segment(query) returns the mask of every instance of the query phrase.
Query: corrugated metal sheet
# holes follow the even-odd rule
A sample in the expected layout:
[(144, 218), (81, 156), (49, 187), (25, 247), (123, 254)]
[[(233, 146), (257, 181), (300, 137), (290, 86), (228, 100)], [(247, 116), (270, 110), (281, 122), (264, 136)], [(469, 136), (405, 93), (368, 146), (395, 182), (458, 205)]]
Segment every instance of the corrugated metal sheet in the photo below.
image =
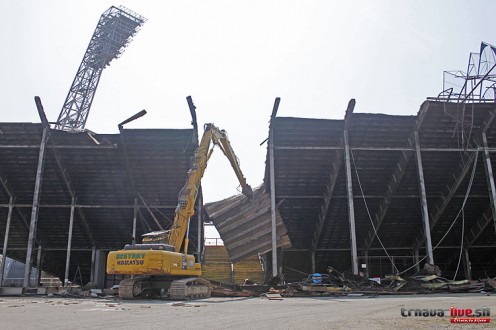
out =
[[(265, 192), (264, 188), (259, 188), (254, 191), (254, 200), (249, 200), (243, 195), (234, 196), (217, 202), (206, 204), (205, 209), (210, 219), (214, 224), (224, 242), (232, 261), (235, 262), (253, 255), (265, 253), (272, 250), (271, 229), (271, 217), (270, 196)], [(286, 227), (279, 212), (277, 210), (276, 217), (277, 239), (278, 247), (285, 248), (291, 247), (291, 243), (287, 231)]]

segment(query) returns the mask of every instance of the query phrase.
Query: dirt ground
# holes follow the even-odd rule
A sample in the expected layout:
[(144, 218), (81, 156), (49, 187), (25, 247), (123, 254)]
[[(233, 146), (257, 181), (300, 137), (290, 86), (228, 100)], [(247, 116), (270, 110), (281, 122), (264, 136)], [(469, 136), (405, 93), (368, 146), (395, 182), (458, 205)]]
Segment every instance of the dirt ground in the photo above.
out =
[[(280, 300), (269, 300), (265, 298), (213, 298), (181, 302), (164, 300), (132, 301), (121, 301), (115, 298), (90, 298), (82, 299), (39, 296), (34, 297), (0, 297), (0, 329), (163, 329), (272, 329), (425, 329), (496, 329), (496, 295), (469, 294), (451, 295), (440, 295), (357, 297), (321, 297), (287, 298)], [(451, 325), (449, 316), (439, 317), (407, 317), (401, 316), (401, 308), (410, 309), (447, 309), (451, 306), (475, 309), (485, 307), (490, 309), (492, 318), (490, 324), (471, 324)]]

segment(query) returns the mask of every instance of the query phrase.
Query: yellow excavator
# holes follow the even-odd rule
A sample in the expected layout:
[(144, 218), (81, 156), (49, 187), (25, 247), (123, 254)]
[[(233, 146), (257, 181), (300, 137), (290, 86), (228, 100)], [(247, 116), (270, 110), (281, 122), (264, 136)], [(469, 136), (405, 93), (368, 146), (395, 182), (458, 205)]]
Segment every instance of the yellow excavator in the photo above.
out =
[(189, 299), (210, 297), (211, 286), (209, 281), (201, 278), (201, 264), (196, 261), (194, 256), (187, 254), (188, 248), (188, 236), (189, 222), (194, 213), (195, 203), (202, 178), (208, 162), (215, 146), (219, 147), (230, 162), (240, 183), (243, 194), (249, 198), (253, 198), (253, 193), (242, 172), (237, 158), (224, 131), (211, 124), (205, 124), (204, 133), (194, 155), (191, 167), (188, 172), (185, 185), (180, 192), (172, 226), (169, 230), (153, 232), (143, 235), (142, 244), (128, 244), (121, 250), (110, 252), (107, 259), (107, 274), (131, 275), (131, 278), (126, 278), (119, 283), (119, 296), (123, 299), (133, 299), (157, 297), (168, 297), (172, 299)]

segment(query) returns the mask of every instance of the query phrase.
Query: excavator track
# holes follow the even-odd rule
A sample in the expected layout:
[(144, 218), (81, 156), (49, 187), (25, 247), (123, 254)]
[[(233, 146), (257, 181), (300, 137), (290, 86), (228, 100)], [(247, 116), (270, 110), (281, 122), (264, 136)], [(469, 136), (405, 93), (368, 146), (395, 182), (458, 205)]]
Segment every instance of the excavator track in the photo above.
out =
[(174, 280), (171, 284), (169, 291), (169, 295), (171, 299), (180, 300), (192, 299), (199, 298), (206, 298), (210, 297), (211, 293), (211, 286), (210, 282), (204, 279), (194, 277), (196, 278), (185, 278), (177, 280)]
[(141, 288), (141, 282), (144, 280), (140, 278), (133, 278), (131, 279), (126, 279), (122, 280), (119, 284), (119, 297), (122, 299), (129, 299), (127, 300), (135, 299), (139, 298), (142, 291)]
[[(126, 279), (122, 280), (119, 284), (119, 297), (122, 299), (128, 300), (148, 298), (156, 298), (161, 296), (161, 292), (160, 288), (164, 288), (168, 287), (168, 294), (169, 298), (176, 300), (183, 300), (201, 298), (208, 298), (211, 294), (211, 285), (209, 281), (201, 278), (184, 278), (176, 280), (168, 279), (155, 279), (139, 277), (138, 278)], [(163, 292), (167, 292), (165, 288)]]

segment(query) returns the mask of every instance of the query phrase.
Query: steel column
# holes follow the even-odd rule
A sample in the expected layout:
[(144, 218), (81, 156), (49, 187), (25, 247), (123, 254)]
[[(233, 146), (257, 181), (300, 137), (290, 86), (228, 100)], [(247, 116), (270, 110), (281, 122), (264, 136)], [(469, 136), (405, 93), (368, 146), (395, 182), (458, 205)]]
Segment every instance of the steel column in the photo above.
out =
[(64, 283), (65, 286), (68, 285), (69, 279), (68, 281), (69, 274), (70, 258), (72, 243), (73, 228), (74, 218), (74, 213), (75, 209), (74, 207), (75, 203), (75, 199), (73, 197), (70, 215), (70, 219), (68, 237), (67, 249), (66, 260), (65, 270)]
[(95, 245), (92, 249), (91, 262), (90, 279), (90, 282), (95, 282), (95, 262), (96, 252), (96, 248)]
[(471, 271), (471, 265), (469, 257), (469, 253), (468, 249), (464, 249), (464, 267), (466, 279), (471, 280), (472, 276)]
[(348, 134), (348, 130), (344, 130), (345, 157), (346, 176), (346, 180), (348, 201), (349, 224), (351, 244), (352, 260), (352, 270), (355, 275), (358, 275), (359, 272), (358, 267), (358, 263), (357, 248), (356, 239), (355, 218), (354, 211), (353, 192), (351, 171), (350, 152)]
[[(365, 252), (364, 255), (365, 266), (366, 266), (365, 270), (365, 274), (366, 278), (369, 278), (370, 276), (369, 263), (369, 259), (368, 252)], [(394, 272), (393, 273), (394, 275)]]
[(414, 255), (415, 269), (418, 274), (420, 271), (420, 264), (419, 251), (418, 249), (414, 251)]
[(487, 177), (490, 196), (491, 202), (492, 216), (494, 224), (494, 228), (496, 232), (496, 189), (494, 179), (494, 173), (492, 167), (490, 155), (488, 151), (488, 146), (486, 133), (483, 131), (482, 135), (484, 147), (485, 161), (486, 177)]
[(315, 271), (315, 251), (312, 251), (311, 254), (311, 272), (314, 273), (315, 273), (316, 269)]
[(417, 167), (417, 171), (419, 183), (419, 187), (421, 199), (421, 206), (422, 216), (424, 228), (426, 250), (428, 257), (428, 261), (430, 264), (434, 264), (433, 252), (431, 238), (430, 226), (426, 194), (424, 177), (419, 138), (418, 131), (415, 131), (414, 133), (416, 152)]
[(271, 227), (272, 249), (272, 276), (278, 276), (277, 257), (277, 248), (276, 215), (275, 194), (276, 196), (275, 187), (275, 182), (274, 153), (273, 132), (273, 128), (270, 128), (269, 137), (269, 153), (270, 175), (270, 187), (271, 209)]
[(28, 288), (29, 286), (32, 262), (33, 244), (36, 237), (36, 232), (38, 219), (41, 190), (43, 174), (45, 159), (45, 149), (49, 133), (49, 129), (44, 128), (41, 140), (37, 169), (35, 182), (35, 186), (33, 196), (33, 200), (29, 233), (28, 242), (28, 246), (26, 256), (24, 275), (23, 284), (23, 288)]
[(137, 218), (137, 214), (138, 210), (137, 203), (137, 198), (135, 198), (134, 200), (134, 204), (133, 221), (132, 238), (132, 244), (135, 244), (136, 242), (136, 236)]
[(0, 267), (0, 287), (3, 286), (3, 280), (5, 267), (5, 263), (7, 256), (7, 250), (9, 237), (11, 221), (13, 209), (13, 199), (14, 198), (10, 197), (9, 206), (6, 225), (2, 255), (3, 256), (2, 261)]
[(275, 187), (275, 177), (274, 154), (274, 143), (273, 120), (276, 116), (280, 101), (279, 96), (275, 100), (272, 113), (271, 115), (269, 133), (269, 153), (270, 187), (271, 209), (271, 223), (272, 257), (272, 276), (277, 276), (278, 274), (277, 246), (277, 239), (276, 216), (276, 207), (275, 198), (276, 194)]
[(37, 269), (35, 282), (35, 286), (40, 286), (41, 277), (42, 271), (42, 246), (40, 245), (38, 246), (37, 255), (37, 262), (36, 266)]

